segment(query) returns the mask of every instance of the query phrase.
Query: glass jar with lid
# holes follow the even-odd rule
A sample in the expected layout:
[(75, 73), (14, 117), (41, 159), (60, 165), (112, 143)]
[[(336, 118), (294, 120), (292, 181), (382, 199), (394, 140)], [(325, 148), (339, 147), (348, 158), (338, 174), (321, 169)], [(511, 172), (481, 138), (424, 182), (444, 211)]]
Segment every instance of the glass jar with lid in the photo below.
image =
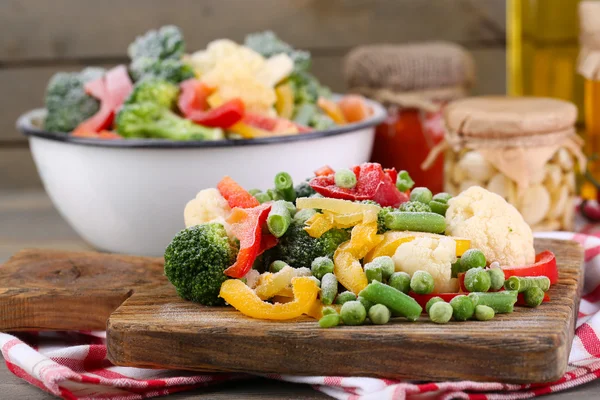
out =
[(443, 140), (444, 132), (442, 113), (443, 107), (448, 101), (465, 97), (474, 79), (474, 64), (471, 56), (465, 49), (458, 45), (446, 42), (428, 42), (426, 43), (399, 45), (375, 45), (361, 46), (352, 50), (346, 58), (344, 67), (346, 80), (349, 90), (372, 98), (384, 104), (388, 109), (388, 119), (377, 128), (371, 160), (399, 170), (407, 170), (418, 186), (426, 186), (436, 193), (443, 190), (443, 159), (436, 160), (428, 171), (422, 171), (421, 165), (433, 147)]
[(586, 160), (581, 150), (582, 142), (574, 127), (577, 117), (577, 108), (570, 102), (551, 98), (490, 96), (469, 98), (455, 101), (447, 105), (444, 116), (446, 125), (445, 140), (432, 155), (445, 149), (445, 191), (455, 195), (471, 186), (478, 185), (502, 196), (517, 208), (534, 231), (571, 230), (573, 226), (576, 168), (584, 169)]

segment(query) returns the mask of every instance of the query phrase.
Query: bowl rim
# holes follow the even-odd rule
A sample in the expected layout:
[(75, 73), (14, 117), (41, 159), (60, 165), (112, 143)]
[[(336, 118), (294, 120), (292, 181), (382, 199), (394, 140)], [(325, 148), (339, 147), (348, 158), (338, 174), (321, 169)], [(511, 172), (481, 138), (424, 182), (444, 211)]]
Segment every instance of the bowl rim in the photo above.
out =
[(374, 112), (370, 118), (356, 123), (341, 125), (325, 130), (301, 134), (277, 136), (254, 139), (227, 139), (211, 141), (175, 141), (159, 139), (127, 139), (105, 140), (75, 137), (67, 133), (47, 131), (36, 126), (33, 121), (44, 117), (47, 109), (41, 108), (33, 109), (21, 115), (16, 122), (17, 129), (24, 135), (29, 138), (35, 137), (78, 145), (117, 148), (163, 148), (167, 149), (180, 148), (220, 148), (257, 145), (262, 145), (303, 141), (346, 134), (359, 130), (376, 126), (385, 120), (387, 113), (384, 107), (379, 103), (370, 99), (366, 99)]

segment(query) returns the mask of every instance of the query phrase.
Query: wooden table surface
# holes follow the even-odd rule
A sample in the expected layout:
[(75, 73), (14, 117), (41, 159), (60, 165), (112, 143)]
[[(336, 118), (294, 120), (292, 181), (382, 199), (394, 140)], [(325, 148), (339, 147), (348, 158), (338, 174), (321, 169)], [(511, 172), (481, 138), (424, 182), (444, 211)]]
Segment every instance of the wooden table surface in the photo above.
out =
[[(89, 250), (89, 246), (85, 244), (57, 213), (44, 193), (38, 191), (24, 192), (0, 191), (0, 263), (9, 258), (11, 254), (23, 248), (30, 247), (53, 248), (79, 250)], [(314, 390), (310, 386), (257, 379), (252, 381), (225, 384), (206, 389), (172, 395), (168, 398), (181, 400), (202, 399), (284, 399), (300, 398), (307, 399), (323, 399), (328, 397)], [(4, 363), (0, 363), (0, 393), (2, 398), (30, 400), (49, 399), (53, 397), (14, 376), (8, 371)], [(549, 400), (590, 400), (600, 398), (600, 379), (577, 388), (544, 397)]]

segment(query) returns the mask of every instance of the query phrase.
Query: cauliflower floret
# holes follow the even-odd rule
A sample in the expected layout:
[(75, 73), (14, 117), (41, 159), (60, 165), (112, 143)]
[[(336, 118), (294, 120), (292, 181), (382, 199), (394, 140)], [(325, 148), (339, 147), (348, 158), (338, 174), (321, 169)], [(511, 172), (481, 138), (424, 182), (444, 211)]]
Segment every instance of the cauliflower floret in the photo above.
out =
[(246, 68), (254, 74), (261, 70), (264, 67), (265, 61), (264, 57), (250, 48), (240, 45), (229, 39), (220, 39), (209, 43), (206, 49), (198, 51), (189, 56), (189, 61), (193, 67), (197, 75), (202, 76), (216, 66), (219, 61), (226, 59), (232, 58), (237, 60)]
[(463, 192), (449, 201), (449, 207), (446, 213), (446, 234), (471, 239), (471, 247), (481, 249), (489, 263), (496, 261), (503, 265), (524, 265), (533, 263), (535, 258), (535, 251), (533, 245), (533, 235), (531, 229), (516, 208), (505, 201), (502, 197), (479, 186), (473, 186)]
[(222, 224), (229, 233), (229, 226), (225, 220), (230, 215), (231, 210), (227, 202), (216, 188), (209, 188), (199, 192), (196, 197), (188, 202), (184, 210), (184, 219), (186, 228), (197, 225), (212, 222), (216, 222)]
[(451, 267), (452, 263), (456, 262), (456, 243), (453, 239), (444, 237), (438, 238), (426, 237), (418, 237), (409, 242), (403, 243), (398, 247), (393, 257), (396, 271), (404, 271), (412, 276), (416, 271), (421, 270), (429, 272), (432, 276), (435, 284), (434, 288), (434, 292), (438, 293), (451, 292), (456, 292), (458, 287), (456, 278), (451, 278)]

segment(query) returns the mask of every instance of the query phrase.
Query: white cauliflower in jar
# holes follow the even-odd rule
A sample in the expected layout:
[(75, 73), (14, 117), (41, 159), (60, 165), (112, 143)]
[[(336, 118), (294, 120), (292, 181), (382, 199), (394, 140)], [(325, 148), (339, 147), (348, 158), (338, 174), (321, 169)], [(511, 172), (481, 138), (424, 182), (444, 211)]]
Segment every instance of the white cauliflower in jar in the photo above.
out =
[(229, 233), (229, 226), (226, 222), (226, 218), (230, 215), (231, 209), (226, 201), (217, 189), (213, 188), (209, 188), (199, 192), (196, 197), (188, 202), (184, 210), (184, 219), (186, 228), (197, 225), (207, 223), (214, 222), (222, 224)]
[(448, 209), (446, 213), (446, 235), (465, 237), (471, 240), (471, 247), (481, 249), (489, 263), (496, 261), (503, 265), (524, 265), (533, 263), (535, 258), (532, 230), (515, 207), (508, 203), (502, 197), (479, 186), (473, 186), (450, 200)]
[(451, 264), (457, 261), (456, 254), (456, 243), (453, 239), (446, 237), (436, 238), (424, 236), (425, 237), (418, 237), (409, 242), (403, 243), (398, 247), (393, 257), (396, 271), (402, 271), (407, 273), (412, 276), (416, 271), (420, 270), (429, 272), (432, 276), (435, 284), (434, 289), (434, 293), (455, 292), (458, 290), (457, 279), (451, 277)]

